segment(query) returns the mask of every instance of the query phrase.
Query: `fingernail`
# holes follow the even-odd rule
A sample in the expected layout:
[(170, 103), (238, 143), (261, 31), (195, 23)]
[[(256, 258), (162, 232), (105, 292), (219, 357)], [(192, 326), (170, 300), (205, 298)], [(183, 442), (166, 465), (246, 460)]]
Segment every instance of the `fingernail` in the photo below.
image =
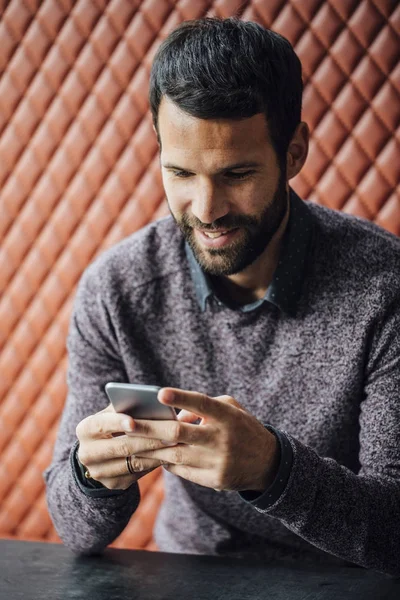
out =
[(123, 430), (126, 431), (133, 431), (133, 425), (130, 419), (124, 419), (122, 422)]

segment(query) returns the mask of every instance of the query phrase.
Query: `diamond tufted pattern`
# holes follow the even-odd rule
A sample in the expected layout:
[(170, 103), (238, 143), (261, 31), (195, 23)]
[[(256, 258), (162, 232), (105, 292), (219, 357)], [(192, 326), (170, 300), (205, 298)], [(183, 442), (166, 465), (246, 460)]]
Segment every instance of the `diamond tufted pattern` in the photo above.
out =
[[(289, 37), (302, 61), (304, 81), (303, 119), (309, 123), (312, 135), (310, 151), (305, 167), (292, 183), (301, 197), (372, 220), (400, 236), (400, 151), (400, 6), (397, 0), (214, 0), (5, 0), (0, 3), (0, 471), (0, 536), (57, 541), (47, 510), (41, 473), (50, 461), (58, 423), (66, 394), (66, 358), (65, 340), (76, 284), (84, 268), (98, 253), (148, 223), (168, 213), (159, 174), (157, 146), (148, 109), (147, 96), (150, 65), (158, 44), (180, 21), (207, 15), (230, 16), (239, 12), (243, 19), (257, 21)], [(141, 479), (142, 504), (114, 546), (155, 548), (151, 531), (164, 490), (159, 470)]]

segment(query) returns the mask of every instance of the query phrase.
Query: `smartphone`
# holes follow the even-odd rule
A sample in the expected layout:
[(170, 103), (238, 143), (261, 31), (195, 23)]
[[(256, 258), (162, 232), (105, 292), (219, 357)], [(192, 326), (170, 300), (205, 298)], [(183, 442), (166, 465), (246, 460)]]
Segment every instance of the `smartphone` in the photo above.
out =
[(177, 420), (177, 415), (174, 408), (160, 403), (157, 398), (158, 391), (163, 388), (155, 386), (110, 382), (105, 385), (105, 391), (116, 412), (124, 413), (135, 419), (158, 420)]

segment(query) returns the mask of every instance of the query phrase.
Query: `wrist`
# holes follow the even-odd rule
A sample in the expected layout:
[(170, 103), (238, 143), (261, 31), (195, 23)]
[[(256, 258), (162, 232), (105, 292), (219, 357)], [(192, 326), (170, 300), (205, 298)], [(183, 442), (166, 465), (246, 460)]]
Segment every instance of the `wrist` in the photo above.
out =
[(263, 468), (257, 486), (254, 490), (261, 493), (271, 486), (275, 479), (279, 469), (281, 456), (280, 444), (276, 435), (266, 429), (265, 431), (267, 435), (266, 440), (266, 450), (262, 460)]

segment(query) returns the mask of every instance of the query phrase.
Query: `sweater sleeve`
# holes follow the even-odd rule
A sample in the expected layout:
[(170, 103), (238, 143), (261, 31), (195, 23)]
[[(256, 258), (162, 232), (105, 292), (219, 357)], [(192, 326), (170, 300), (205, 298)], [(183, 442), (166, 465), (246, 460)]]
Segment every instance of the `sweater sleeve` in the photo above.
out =
[(244, 500), (260, 508), (266, 508), (273, 505), (281, 495), (287, 484), (291, 472), (293, 460), (293, 450), (287, 436), (277, 429), (268, 424), (263, 424), (267, 429), (276, 436), (278, 441), (279, 457), (279, 462), (277, 471), (274, 479), (270, 486), (265, 491), (261, 492), (250, 490), (239, 491), (238, 494)]
[(105, 408), (109, 403), (103, 388), (107, 381), (127, 381), (127, 375), (124, 368), (107, 306), (106, 294), (97, 270), (91, 265), (84, 273), (79, 283), (71, 318), (67, 341), (68, 359), (67, 379), (68, 393), (60, 423), (51, 464), (44, 473), (48, 509), (57, 532), (64, 544), (74, 551), (87, 554), (102, 552), (122, 531), (140, 502), (139, 484), (135, 483), (126, 490), (114, 490), (100, 489), (89, 495), (78, 477), (74, 459), (77, 444), (76, 427), (81, 420)]
[(386, 314), (385, 318), (375, 330), (374, 336), (369, 340), (368, 357), (365, 371), (364, 396), (360, 409), (359, 452), (360, 469), (357, 474), (330, 458), (319, 456), (313, 449), (302, 443), (293, 435), (285, 432), (293, 448), (293, 463), (290, 476), (284, 492), (272, 506), (265, 504), (263, 495), (249, 502), (260, 512), (277, 518), (290, 530), (324, 551), (367, 568), (400, 577), (400, 456), (400, 304), (398, 300)]

